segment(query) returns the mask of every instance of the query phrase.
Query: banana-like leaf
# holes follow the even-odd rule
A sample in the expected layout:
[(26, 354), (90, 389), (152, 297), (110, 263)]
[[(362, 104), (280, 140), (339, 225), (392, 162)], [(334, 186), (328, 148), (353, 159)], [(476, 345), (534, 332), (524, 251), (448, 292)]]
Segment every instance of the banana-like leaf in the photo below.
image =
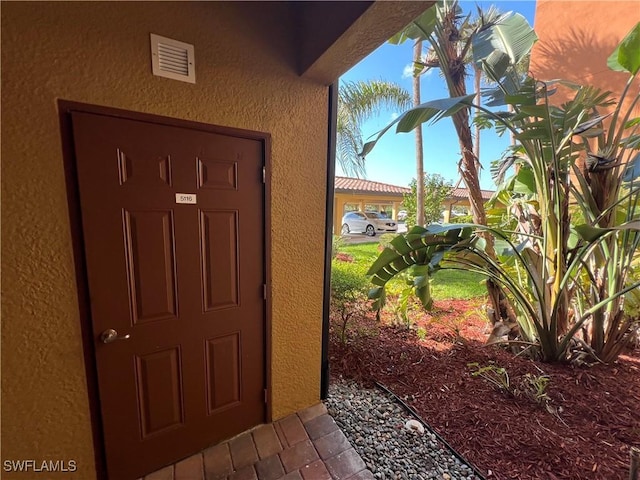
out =
[(389, 280), (399, 273), (409, 268), (413, 268), (414, 277), (412, 285), (416, 294), (426, 309), (431, 308), (432, 302), (429, 285), (430, 274), (440, 268), (440, 262), (444, 260), (446, 253), (463, 245), (471, 239), (473, 234), (473, 224), (454, 224), (452, 225), (431, 225), (427, 228), (419, 227), (412, 228), (407, 234), (399, 235), (392, 241), (389, 247), (385, 248), (368, 271), (367, 275), (371, 276), (371, 281), (376, 287), (369, 292), (369, 298), (375, 299), (374, 308), (379, 310), (384, 304), (384, 295), (382, 291)]
[[(500, 17), (495, 21), (481, 29), (473, 39), (473, 56), (474, 62), (480, 69), (484, 65), (489, 67), (497, 77), (496, 80), (504, 77), (509, 66), (518, 64), (531, 50), (537, 38), (536, 34), (522, 15), (518, 13), (508, 12)], [(509, 59), (505, 64), (504, 56)]]
[(500, 257), (511, 257), (516, 255), (516, 253), (520, 253), (528, 246), (530, 242), (526, 240), (517, 245), (515, 245), (515, 249), (510, 243), (504, 240), (500, 239), (496, 239), (495, 244), (495, 249)]
[(536, 184), (534, 175), (533, 171), (529, 168), (521, 168), (514, 178), (514, 182), (513, 189), (515, 193), (519, 193), (525, 195), (532, 195), (536, 193)]
[(569, 237), (567, 242), (567, 246), (569, 250), (572, 250), (578, 246), (580, 240), (580, 236), (576, 231), (574, 226), (570, 226), (570, 230)]
[(398, 252), (388, 247), (386, 247), (378, 257), (367, 273), (367, 275), (372, 275), (377, 272), (382, 270), (383, 267), (391, 263), (398, 258)]
[(549, 134), (544, 125), (542, 125), (538, 128), (532, 128), (514, 135), (519, 141), (528, 140), (546, 140), (549, 138)]
[[(503, 106), (508, 104), (513, 105), (536, 105), (538, 97), (535, 82), (531, 79), (526, 77), (521, 78), (513, 68), (508, 71), (516, 76), (509, 82), (513, 85), (510, 86), (501, 81), (500, 86), (485, 88), (481, 90), (481, 94), (484, 99), (484, 105), (489, 106)], [(510, 116), (514, 115), (509, 112)]]
[(433, 306), (433, 300), (430, 294), (430, 290), (429, 285), (424, 286), (416, 288), (415, 291), (416, 295), (420, 300), (422, 304), (427, 311), (431, 310)]
[(431, 259), (428, 266), (432, 270), (436, 271), (439, 267), (440, 262), (443, 260), (445, 253), (444, 251), (438, 251), (432, 255)]
[(636, 118), (631, 119), (626, 122), (624, 128), (626, 129), (631, 128), (637, 125), (640, 125), (640, 117), (636, 117)]
[(529, 91), (521, 90), (517, 93), (511, 94), (505, 96), (505, 102), (512, 105), (527, 106), (532, 106), (536, 105), (536, 99), (535, 95), (531, 95)]
[(460, 110), (471, 106), (476, 94), (471, 94), (466, 96), (438, 99), (424, 103), (406, 112), (398, 118), (396, 133), (401, 132), (406, 133), (411, 131), (419, 125), (428, 121), (434, 123), (446, 117), (450, 117)]
[(485, 88), (481, 89), (481, 95), (483, 99), (483, 104), (490, 107), (503, 106), (507, 104), (504, 91), (498, 87), (492, 88)]
[(370, 289), (368, 293), (368, 298), (371, 299), (379, 298), (382, 293), (384, 289), (381, 287), (376, 287), (371, 289)]
[(389, 39), (389, 43), (397, 45), (404, 43), (407, 39), (418, 40), (427, 40), (428, 38), (433, 32), (437, 22), (438, 9), (438, 5), (433, 5), (401, 31)]
[(520, 109), (521, 114), (523, 114), (523, 118), (527, 116), (542, 118), (546, 117), (548, 111), (546, 105), (523, 105)]
[(607, 61), (609, 68), (615, 71), (625, 71), (635, 75), (640, 69), (640, 23), (639, 21), (625, 37), (610, 56)]
[(405, 112), (375, 135), (375, 139), (366, 143), (360, 155), (365, 157), (373, 149), (375, 145), (385, 133), (397, 124), (396, 132), (409, 132), (414, 129), (419, 125), (428, 121), (435, 122), (443, 118), (451, 116), (461, 109), (467, 108), (471, 105), (475, 95), (471, 94), (465, 96), (440, 99), (426, 102)]
[(621, 139), (620, 143), (623, 147), (631, 149), (640, 149), (640, 134), (636, 134), (625, 138)]
[(583, 133), (579, 134), (583, 137), (586, 138), (593, 138), (601, 136), (605, 131), (604, 129), (600, 128), (592, 128), (587, 131)]
[(634, 220), (616, 227), (606, 228), (599, 228), (584, 224), (575, 226), (575, 229), (582, 239), (588, 242), (594, 242), (606, 234), (613, 231), (626, 231), (631, 230), (640, 231), (640, 220)]
[(386, 302), (386, 292), (384, 287), (377, 287), (370, 290), (368, 294), (368, 298), (374, 300), (372, 305), (372, 309), (379, 312), (384, 306)]

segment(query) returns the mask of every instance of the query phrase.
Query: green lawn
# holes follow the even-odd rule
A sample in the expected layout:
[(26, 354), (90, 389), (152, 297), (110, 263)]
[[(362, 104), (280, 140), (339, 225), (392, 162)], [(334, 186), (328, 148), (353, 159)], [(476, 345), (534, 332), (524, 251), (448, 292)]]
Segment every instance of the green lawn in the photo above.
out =
[[(486, 295), (486, 289), (483, 282), (484, 276), (472, 272), (453, 270), (441, 270), (434, 275), (431, 283), (432, 295), (435, 300), (454, 299), (468, 299)], [(349, 245), (342, 245), (338, 251), (353, 256), (354, 260), (352, 268), (356, 269), (364, 275), (380, 253), (378, 249), (379, 242), (375, 242)], [(400, 281), (391, 280), (388, 289), (389, 293), (397, 292), (403, 286)], [(337, 267), (344, 262), (333, 262)]]

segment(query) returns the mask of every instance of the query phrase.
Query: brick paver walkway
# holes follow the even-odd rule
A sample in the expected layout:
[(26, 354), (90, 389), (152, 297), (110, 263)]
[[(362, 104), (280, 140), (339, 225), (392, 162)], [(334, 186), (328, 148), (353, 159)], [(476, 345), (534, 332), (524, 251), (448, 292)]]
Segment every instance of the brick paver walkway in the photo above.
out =
[(323, 403), (311, 407), (271, 424), (263, 425), (170, 466), (146, 476), (143, 480), (347, 480), (365, 480), (374, 478), (359, 455), (354, 449), (327, 411)]

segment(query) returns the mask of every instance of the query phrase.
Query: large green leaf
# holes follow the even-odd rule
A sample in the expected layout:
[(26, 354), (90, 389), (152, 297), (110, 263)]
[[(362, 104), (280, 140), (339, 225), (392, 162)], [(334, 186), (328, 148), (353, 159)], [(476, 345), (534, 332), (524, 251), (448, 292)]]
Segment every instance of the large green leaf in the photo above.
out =
[(606, 228), (599, 228), (584, 224), (575, 226), (575, 229), (580, 236), (582, 238), (588, 242), (594, 242), (606, 234), (612, 231), (629, 231), (631, 230), (640, 231), (640, 220), (633, 220), (616, 227)]
[(375, 139), (366, 143), (360, 155), (364, 156), (371, 152), (376, 144), (387, 131), (397, 124), (396, 133), (403, 132), (409, 132), (421, 124), (429, 121), (436, 122), (442, 118), (451, 116), (463, 108), (467, 108), (471, 105), (475, 95), (471, 94), (465, 96), (440, 99), (426, 102), (405, 112), (375, 135)]
[(624, 38), (607, 60), (608, 67), (615, 71), (625, 71), (635, 75), (640, 69), (640, 21), (632, 29)]
[(418, 40), (426, 40), (432, 33), (437, 22), (437, 5), (433, 5), (400, 32), (389, 39), (389, 43), (397, 45), (404, 43), (407, 39)]
[(398, 124), (396, 130), (397, 133), (406, 133), (411, 131), (421, 124), (430, 121), (434, 123), (445, 117), (450, 117), (461, 109), (468, 108), (471, 104), (476, 94), (471, 94), (465, 96), (439, 99), (426, 102), (406, 112), (398, 118)]
[(374, 300), (372, 305), (372, 309), (379, 312), (384, 306), (386, 302), (386, 290), (382, 287), (377, 287), (370, 290), (368, 294), (368, 298)]
[(620, 143), (623, 147), (636, 150), (640, 149), (640, 134), (634, 134), (636, 135), (631, 135), (620, 140)]
[(480, 68), (490, 69), (499, 80), (504, 76), (510, 66), (518, 64), (531, 50), (537, 38), (536, 34), (523, 16), (518, 13), (509, 12), (501, 16), (494, 22), (483, 27), (474, 37), (472, 42), (474, 63)]
[(430, 293), (429, 281), (431, 273), (441, 268), (440, 263), (448, 252), (458, 248), (463, 248), (472, 236), (475, 225), (471, 224), (456, 224), (454, 225), (431, 225), (427, 228), (419, 227), (412, 228), (407, 234), (399, 235), (393, 239), (389, 247), (385, 248), (367, 272), (371, 277), (371, 282), (377, 286), (369, 292), (369, 298), (374, 299), (374, 309), (379, 310), (384, 304), (384, 287), (389, 280), (408, 268), (412, 268), (413, 278), (411, 284), (416, 294), (426, 309), (430, 309), (433, 302)]

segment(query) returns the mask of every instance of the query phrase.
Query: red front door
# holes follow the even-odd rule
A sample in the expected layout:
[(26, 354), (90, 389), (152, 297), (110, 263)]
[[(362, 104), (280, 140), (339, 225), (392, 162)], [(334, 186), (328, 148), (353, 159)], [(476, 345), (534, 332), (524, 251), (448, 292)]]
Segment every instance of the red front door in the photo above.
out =
[(72, 121), (100, 403), (109, 479), (122, 480), (137, 478), (265, 421), (265, 321), (263, 287), (265, 280), (264, 237), (264, 188), (262, 174), (265, 153), (263, 141), (193, 129), (74, 111)]

